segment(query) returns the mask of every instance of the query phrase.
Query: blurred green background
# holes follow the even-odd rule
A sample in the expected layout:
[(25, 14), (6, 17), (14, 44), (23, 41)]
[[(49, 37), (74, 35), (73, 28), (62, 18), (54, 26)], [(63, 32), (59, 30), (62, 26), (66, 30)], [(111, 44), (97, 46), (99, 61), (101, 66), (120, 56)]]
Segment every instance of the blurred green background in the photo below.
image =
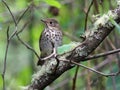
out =
[[(63, 39), (63, 44), (67, 44), (74, 41), (81, 41), (80, 36), (84, 33), (86, 13), (92, 0), (6, 0), (7, 5), (9, 6), (16, 20), (20, 19), (19, 18), (25, 10), (29, 5), (31, 6), (29, 9), (21, 19), (18, 25), (18, 30), (22, 30), (20, 29), (25, 25), (24, 31), (20, 34), (21, 39), (28, 44), (40, 55), (39, 46), (39, 37), (44, 27), (43, 22), (42, 24), (40, 20), (46, 18), (56, 18), (59, 22), (62, 30), (64, 34)], [(23, 86), (30, 84), (32, 76), (37, 70), (37, 68), (36, 64), (38, 60), (37, 59), (33, 52), (28, 49), (23, 45), (19, 42), (16, 36), (14, 36), (14, 37), (11, 41), (9, 47), (7, 59), (7, 65), (5, 77), (6, 85), (7, 90), (20, 90), (20, 87)], [(76, 85), (76, 90), (119, 90), (120, 88), (120, 77), (118, 76), (105, 78), (107, 77), (100, 76), (97, 74), (80, 67), (78, 74)], [(4, 72), (3, 71), (5, 52), (7, 39), (6, 41), (6, 31), (8, 26), (10, 26), (10, 35), (15, 29), (15, 28), (13, 20), (8, 10), (1, 0), (0, 1), (0, 73)], [(104, 57), (94, 60), (81, 63), (83, 64), (90, 67), (94, 67), (99, 70), (105, 73), (116, 72), (118, 71), (118, 62), (120, 59), (120, 54), (114, 54), (116, 55), (112, 55)], [(100, 15), (100, 16), (107, 12), (108, 10), (113, 9), (117, 6), (115, 0), (94, 0), (94, 1), (88, 16), (88, 25), (87, 29), (88, 29), (93, 26), (92, 25), (94, 21), (92, 17), (94, 15)], [(54, 82), (45, 89), (46, 90), (72, 90), (73, 80), (76, 68), (74, 68), (66, 72)], [(103, 42), (92, 54), (96, 54), (108, 51), (114, 49), (118, 48), (120, 47), (119, 42), (120, 44), (120, 32), (119, 28), (116, 28)], [(2, 77), (0, 77), (0, 90), (2, 90), (2, 83), (3, 85)]]

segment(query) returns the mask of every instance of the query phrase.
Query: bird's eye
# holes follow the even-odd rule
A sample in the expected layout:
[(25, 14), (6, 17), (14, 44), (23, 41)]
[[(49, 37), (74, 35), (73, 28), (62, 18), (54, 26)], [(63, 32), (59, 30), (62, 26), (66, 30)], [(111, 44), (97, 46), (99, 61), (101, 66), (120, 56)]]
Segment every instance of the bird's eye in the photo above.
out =
[(52, 22), (49, 23), (52, 24)]

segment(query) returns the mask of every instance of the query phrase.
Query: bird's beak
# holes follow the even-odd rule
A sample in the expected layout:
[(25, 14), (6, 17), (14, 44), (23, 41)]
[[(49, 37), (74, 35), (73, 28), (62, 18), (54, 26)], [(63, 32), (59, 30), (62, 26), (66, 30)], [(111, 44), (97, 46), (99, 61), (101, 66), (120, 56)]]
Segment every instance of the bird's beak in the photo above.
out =
[(45, 19), (41, 19), (41, 20), (47, 27), (47, 21)]
[(43, 19), (40, 20), (44, 23), (45, 23), (47, 22)]

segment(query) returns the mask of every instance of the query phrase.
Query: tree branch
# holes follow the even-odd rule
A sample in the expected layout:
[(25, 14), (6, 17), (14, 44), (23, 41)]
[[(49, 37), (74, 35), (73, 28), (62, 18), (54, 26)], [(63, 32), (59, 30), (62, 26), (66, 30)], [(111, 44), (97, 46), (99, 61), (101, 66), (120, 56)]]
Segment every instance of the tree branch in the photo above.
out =
[[(94, 23), (94, 27), (89, 31), (91, 31), (88, 35), (87, 37), (86, 35), (86, 40), (84, 42), (74, 45), (72, 50), (68, 50), (68, 51), (63, 53), (58, 56), (57, 55), (58, 60), (72, 60), (72, 62), (76, 62), (77, 63), (81, 62), (92, 52), (96, 49), (99, 45), (110, 33), (114, 28), (115, 27), (111, 22), (111, 18), (117, 22), (115, 23), (119, 23), (120, 21), (120, 7), (118, 6), (119, 7), (115, 9), (111, 11), (110, 11), (106, 14), (105, 14), (101, 17)], [(44, 88), (55, 80), (62, 74), (66, 71), (74, 67), (76, 65), (69, 63), (71, 62), (68, 62), (60, 61), (58, 66), (56, 72), (53, 71), (55, 71), (54, 69), (57, 63), (57, 61), (54, 57), (53, 59), (47, 60), (45, 63), (37, 73), (33, 75), (33, 78), (31, 84), (27, 87), (24, 89), (29, 90), (35, 90), (35, 89), (39, 90), (43, 90)], [(120, 2), (120, 0), (118, 0), (116, 1)], [(120, 3), (118, 3), (118, 4), (119, 5)]]
[(5, 87), (5, 77), (6, 69), (7, 57), (9, 45), (10, 40), (9, 42), (9, 27), (8, 25), (7, 32), (7, 41), (5, 54), (4, 61), (4, 65), (2, 74), (3, 84), (3, 90), (7, 89)]
[[(17, 26), (19, 22), (23, 16), (27, 11), (29, 8), (29, 7), (26, 9), (22, 15), (18, 20), (18, 23), (15, 18), (15, 17), (10, 9), (10, 8), (7, 4), (5, 0), (2, 0), (2, 1), (8, 10), (11, 16), (13, 21), (14, 21), (15, 26), (15, 30), (13, 31), (11, 35), (9, 35), (9, 27), (8, 25), (7, 32), (7, 42), (5, 54), (4, 61), (3, 71), (1, 75), (3, 80), (3, 90), (6, 90), (5, 79), (6, 68), (7, 58), (8, 51), (10, 42), (13, 37), (17, 34), (18, 36), (18, 33), (21, 33), (19, 32), (17, 33), (18, 28), (17, 27)], [(21, 30), (21, 32), (22, 32), (22, 31)], [(39, 57), (39, 56), (38, 55), (38, 57)]]
[(112, 54), (114, 54), (120, 52), (120, 48), (115, 50), (114, 50), (103, 53), (102, 53), (95, 55), (87, 57), (82, 61), (87, 61), (93, 59), (94, 59), (105, 56)]
[[(54, 85), (52, 85), (50, 89), (52, 90), (56, 90), (61, 87), (63, 87), (71, 80), (73, 80), (74, 76), (73, 77), (67, 78), (61, 82), (58, 83)], [(93, 69), (98, 70), (107, 65), (109, 64), (107, 63), (114, 62), (114, 60), (105, 59), (105, 60), (95, 66), (92, 67)], [(88, 70), (84, 70), (81, 74), (81, 72), (79, 72), (77, 77), (80, 78), (81, 78), (86, 75), (88, 74)]]
[(86, 13), (85, 21), (85, 25), (84, 30), (85, 32), (87, 30), (87, 26), (88, 16), (90, 10), (94, 2), (94, 0), (92, 0)]
[(76, 90), (76, 83), (78, 74), (79, 66), (79, 64), (76, 68), (76, 70), (75, 74), (73, 78), (73, 83), (72, 90)]

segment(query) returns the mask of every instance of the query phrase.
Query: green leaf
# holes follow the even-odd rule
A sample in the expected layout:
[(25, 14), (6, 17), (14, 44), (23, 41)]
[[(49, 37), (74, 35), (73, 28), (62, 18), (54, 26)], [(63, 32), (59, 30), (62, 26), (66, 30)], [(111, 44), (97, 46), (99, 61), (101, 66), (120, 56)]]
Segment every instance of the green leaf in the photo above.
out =
[(111, 17), (110, 20), (112, 23), (112, 25), (113, 23), (119, 32), (120, 34), (120, 28), (119, 24), (117, 24)]
[(60, 8), (61, 6), (61, 5), (58, 1), (54, 0), (43, 0), (43, 1), (52, 6), (56, 6), (54, 7)]
[(81, 43), (75, 42), (71, 42), (73, 43), (68, 44), (58, 47), (57, 52), (59, 53), (57, 54), (62, 54), (69, 51), (73, 50), (76, 46), (80, 44)]

